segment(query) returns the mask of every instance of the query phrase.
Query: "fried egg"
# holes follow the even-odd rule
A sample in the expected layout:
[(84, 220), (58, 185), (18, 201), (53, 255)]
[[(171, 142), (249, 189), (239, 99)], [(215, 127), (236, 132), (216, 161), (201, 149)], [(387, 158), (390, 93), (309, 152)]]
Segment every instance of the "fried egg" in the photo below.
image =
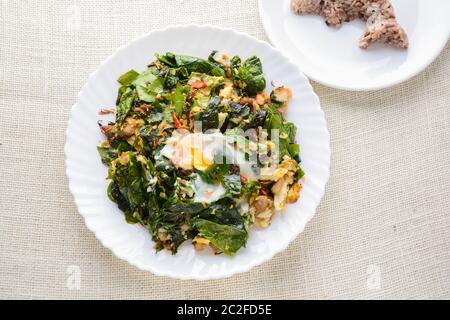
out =
[(205, 170), (214, 163), (214, 153), (224, 148), (223, 147), (223, 140), (217, 134), (190, 133), (186, 130), (176, 130), (173, 134), (167, 141), (161, 152), (162, 155), (166, 157), (177, 167), (186, 170), (193, 170), (194, 168), (198, 170)]
[[(236, 149), (232, 143), (219, 131), (212, 133), (205, 134), (200, 132), (196, 133), (192, 133), (184, 129), (177, 129), (167, 141), (160, 154), (167, 158), (177, 167), (186, 170), (197, 170), (204, 171), (214, 164), (214, 156), (218, 154), (226, 155), (227, 163), (235, 164), (239, 166), (241, 175), (248, 180), (257, 180), (258, 176), (254, 171), (251, 163), (245, 159), (245, 154), (241, 151)], [(194, 198), (194, 202), (200, 202), (211, 203), (221, 198), (226, 192), (225, 188), (220, 184), (216, 185), (207, 183), (197, 175), (191, 186), (195, 193)]]

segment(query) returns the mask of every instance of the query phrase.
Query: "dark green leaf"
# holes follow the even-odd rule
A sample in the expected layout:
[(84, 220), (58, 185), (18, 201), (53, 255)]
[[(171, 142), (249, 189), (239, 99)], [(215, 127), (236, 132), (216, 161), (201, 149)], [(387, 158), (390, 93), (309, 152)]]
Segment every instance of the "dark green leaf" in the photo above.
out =
[(138, 76), (133, 82), (136, 87), (137, 94), (140, 100), (150, 103), (155, 102), (156, 96), (163, 92), (163, 80), (148, 70)]
[(124, 90), (124, 91), (120, 98), (119, 104), (118, 104), (116, 112), (116, 124), (121, 125), (131, 110), (134, 102), (135, 100), (135, 90), (129, 87)]
[(251, 109), (246, 105), (239, 104), (235, 102), (230, 102), (228, 106), (229, 106), (230, 110), (230, 121), (231, 121), (235, 124), (239, 124), (242, 120), (247, 118), (250, 115)]
[(97, 149), (103, 163), (104, 164), (109, 166), (112, 163), (110, 162), (116, 158), (117, 158), (117, 150), (114, 149), (110, 147), (97, 147)]
[(194, 223), (195, 227), (199, 230), (199, 234), (210, 240), (213, 245), (223, 251), (227, 255), (233, 256), (241, 247), (245, 245), (248, 238), (248, 234), (245, 229), (232, 226), (219, 224), (214, 222), (202, 219), (196, 219)]
[(111, 148), (116, 149), (118, 153), (124, 152), (126, 151), (130, 151), (134, 148), (132, 146), (125, 141), (116, 140), (118, 141), (113, 141), (111, 144)]
[(295, 179), (298, 180), (302, 178), (305, 174), (301, 167), (299, 165), (298, 167), (295, 175)]
[(239, 88), (245, 93), (251, 96), (256, 94), (264, 90), (266, 85), (266, 81), (262, 69), (262, 65), (260, 59), (254, 56), (244, 61), (241, 65), (240, 59), (235, 57), (231, 61), (232, 78), (233, 78), (235, 85)]
[(293, 123), (289, 122), (284, 122), (283, 126), (284, 130), (286, 133), (291, 144), (296, 142), (296, 137), (297, 129), (295, 125)]
[(117, 80), (122, 86), (129, 86), (139, 75), (139, 73), (134, 70), (131, 70), (121, 75)]
[(239, 69), (241, 66), (241, 60), (238, 56), (234, 56), (231, 60), (230, 62), (230, 66), (232, 79), (234, 79), (237, 77)]
[(119, 206), (125, 213), (126, 220), (131, 223), (141, 222), (142, 223), (147, 219), (149, 215), (159, 210), (156, 194), (157, 182), (154, 175), (152, 163), (143, 156), (139, 154), (139, 161), (134, 153), (128, 151), (128, 161), (126, 164), (116, 163), (116, 169), (112, 178), (114, 183), (111, 187), (110, 197), (117, 202)]
[(171, 96), (171, 103), (173, 106), (177, 115), (177, 116), (181, 116), (184, 108), (185, 106), (186, 101), (184, 93), (186, 88), (180, 84), (178, 83), (177, 82), (176, 88), (172, 95)]
[(204, 132), (209, 129), (218, 129), (219, 123), (218, 112), (219, 114), (219, 107), (221, 100), (222, 99), (218, 96), (214, 96), (209, 100), (207, 108), (203, 111), (201, 116), (202, 124), (202, 128), (203, 132)]
[(111, 201), (116, 202), (120, 210), (127, 212), (130, 210), (130, 205), (128, 201), (121, 193), (119, 187), (117, 183), (113, 181), (111, 181), (109, 185), (107, 190), (108, 196)]
[(179, 81), (180, 80), (178, 76), (177, 77), (176, 69), (171, 68), (167, 73), (164, 78), (164, 80), (163, 84), (164, 88), (169, 90), (175, 87)]
[[(270, 106), (267, 106), (265, 110), (268, 112), (264, 125), (264, 128), (268, 130), (271, 139), (273, 139), (272, 134), (276, 134), (277, 130), (279, 136), (278, 143), (279, 157), (280, 161), (284, 156), (288, 156), (294, 159), (298, 156), (296, 148), (298, 148), (294, 145), (290, 146), (291, 142), (291, 138), (293, 138), (292, 141), (295, 141), (296, 130), (292, 123), (287, 122), (283, 122), (282, 116), (277, 109)], [(290, 148), (292, 148), (292, 154), (291, 156)]]
[(145, 125), (139, 128), (139, 134), (141, 138), (144, 142), (144, 150), (150, 155), (159, 143), (160, 136), (159, 138), (158, 133), (158, 132), (157, 128), (153, 128), (153, 124), (148, 124), (150, 125)]
[(175, 67), (176, 65), (175, 55), (172, 53), (169, 52), (164, 55), (155, 54), (156, 58), (161, 62), (171, 67)]
[(243, 228), (244, 224), (244, 220), (239, 211), (234, 200), (230, 197), (226, 197), (210, 204), (207, 209), (201, 212), (199, 216), (201, 218), (221, 224), (230, 225)]
[(251, 114), (248, 120), (249, 121), (242, 122), (240, 126), (244, 132), (250, 129), (255, 129), (259, 127), (264, 125), (267, 113), (267, 111), (260, 109), (255, 112), (256, 113)]
[(297, 161), (299, 161), (300, 148), (298, 144), (294, 143), (290, 143), (292, 144), (288, 144), (287, 148), (289, 153), (291, 157)]
[(203, 204), (196, 202), (179, 200), (179, 199), (172, 198), (167, 200), (163, 206), (163, 210), (170, 212), (176, 212), (186, 214), (194, 214), (199, 212), (205, 209), (204, 205)]

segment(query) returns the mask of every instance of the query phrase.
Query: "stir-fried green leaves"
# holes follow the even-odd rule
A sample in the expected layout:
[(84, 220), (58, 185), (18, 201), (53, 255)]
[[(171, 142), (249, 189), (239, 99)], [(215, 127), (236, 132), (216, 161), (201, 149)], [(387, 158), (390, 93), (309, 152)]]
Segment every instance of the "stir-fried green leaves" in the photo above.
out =
[[(156, 244), (156, 250), (166, 249), (175, 254), (181, 244), (187, 240), (208, 242), (215, 252), (233, 255), (246, 244), (248, 236), (247, 230), (257, 219), (253, 203), (265, 199), (270, 204), (274, 196), (270, 191), (275, 180), (263, 181), (257, 178), (264, 165), (261, 157), (276, 153), (271, 140), (273, 132), (277, 131), (280, 159), (275, 165), (280, 165), (283, 159), (296, 160), (289, 179), (295, 182), (302, 178), (304, 173), (298, 164), (300, 160), (300, 148), (296, 141), (297, 130), (294, 124), (284, 120), (283, 113), (291, 96), (290, 90), (282, 87), (275, 88), (270, 96), (263, 92), (266, 82), (261, 61), (255, 55), (243, 61), (237, 55), (231, 59), (214, 51), (206, 59), (171, 53), (162, 54), (141, 73), (133, 70), (124, 73), (117, 79), (119, 86), (116, 104), (115, 121), (99, 125), (107, 139), (97, 148), (102, 163), (108, 166), (109, 185), (106, 194), (123, 212), (127, 222), (141, 224), (148, 230)], [(176, 140), (195, 131), (198, 120), (202, 127), (197, 134), (210, 137), (210, 149), (201, 147), (201, 163), (190, 162), (189, 157), (199, 150), (187, 141)], [(177, 143), (187, 153), (182, 156), (189, 160), (186, 166), (181, 165), (169, 155), (181, 153)], [(227, 144), (228, 149), (217, 152), (214, 147), (223, 143)], [(228, 163), (229, 158), (247, 162), (244, 167), (239, 163)], [(261, 142), (261, 137), (265, 128), (268, 133)], [(254, 157), (257, 161), (250, 164), (249, 159)], [(231, 155), (231, 150), (239, 155)]]

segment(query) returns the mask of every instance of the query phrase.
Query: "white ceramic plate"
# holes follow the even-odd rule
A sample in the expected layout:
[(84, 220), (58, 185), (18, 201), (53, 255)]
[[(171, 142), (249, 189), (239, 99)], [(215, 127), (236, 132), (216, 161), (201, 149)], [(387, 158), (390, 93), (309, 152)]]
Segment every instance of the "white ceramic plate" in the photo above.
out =
[(373, 90), (392, 86), (408, 79), (425, 69), (438, 55), (445, 45), (450, 35), (450, 0), (390, 0), (394, 6), (399, 23), (404, 27), (409, 37), (410, 47), (406, 50), (398, 49), (385, 45), (375, 45), (366, 50), (360, 49), (357, 44), (365, 29), (365, 23), (361, 21), (356, 21), (345, 23), (338, 29), (326, 25), (320, 16), (299, 16), (291, 13), (289, 5), (291, 0), (259, 0), (260, 15), (267, 34), (273, 44), (281, 50), (297, 64), (305, 74), (314, 80), (326, 85), (340, 89), (355, 90)]
[[(282, 250), (298, 235), (313, 216), (321, 198), (329, 175), (329, 163), (330, 157), (329, 136), (320, 104), (307, 79), (296, 66), (278, 51), (266, 43), (241, 33), (214, 27), (189, 25), (157, 30), (143, 36), (116, 51), (91, 75), (79, 94), (76, 104), (72, 108), (66, 136), (66, 169), (69, 180), (69, 185), (79, 211), (85, 219), (86, 224), (103, 244), (119, 257), (140, 268), (157, 274), (183, 279), (196, 279), (200, 280), (226, 277), (239, 272), (243, 272), (269, 259)], [(155, 253), (154, 245), (149, 234), (142, 226), (127, 224), (121, 211), (107, 198), (106, 191), (108, 183), (106, 179), (107, 169), (101, 162), (95, 147), (104, 139), (98, 128), (99, 109), (114, 105), (118, 88), (117, 77), (132, 68), (139, 71), (145, 70), (147, 64), (154, 60), (154, 53), (170, 52), (193, 55), (206, 58), (213, 49), (247, 58), (256, 53), (260, 58), (269, 84), (272, 80), (279, 85), (283, 84), (293, 90), (294, 97), (286, 117), (299, 126), (298, 137), (302, 150), (302, 166), (307, 175), (299, 202), (289, 206), (282, 215), (277, 215), (270, 227), (266, 229), (251, 229), (248, 244), (233, 257), (196, 252), (191, 244), (187, 242), (180, 247), (177, 256), (165, 251)]]

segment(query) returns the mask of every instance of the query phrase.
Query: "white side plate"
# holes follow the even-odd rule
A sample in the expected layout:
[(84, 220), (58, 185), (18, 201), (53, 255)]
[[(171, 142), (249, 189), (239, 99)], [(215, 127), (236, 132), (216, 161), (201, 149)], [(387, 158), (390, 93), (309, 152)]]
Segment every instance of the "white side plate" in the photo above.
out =
[[(269, 259), (282, 250), (303, 230), (306, 224), (313, 216), (321, 198), (329, 175), (329, 163), (330, 159), (329, 136), (320, 104), (308, 81), (301, 71), (278, 51), (266, 43), (241, 33), (230, 30), (213, 27), (189, 25), (156, 30), (133, 41), (115, 52), (88, 79), (71, 111), (65, 148), (67, 174), (69, 178), (69, 185), (79, 211), (85, 219), (86, 224), (103, 244), (119, 257), (140, 268), (157, 274), (183, 279), (196, 279), (201, 280), (226, 277), (239, 272), (244, 272)], [(107, 197), (107, 169), (101, 162), (95, 147), (104, 139), (96, 123), (102, 117), (97, 114), (101, 108), (114, 106), (118, 87), (116, 80), (122, 73), (132, 69), (143, 71), (154, 58), (154, 53), (164, 53), (168, 51), (181, 54), (188, 54), (206, 58), (213, 49), (245, 58), (255, 54), (261, 58), (268, 83), (273, 80), (278, 85), (283, 84), (293, 90), (294, 97), (290, 105), (287, 118), (298, 126), (298, 140), (302, 149), (302, 166), (307, 175), (299, 202), (289, 206), (283, 214), (276, 217), (270, 227), (264, 230), (253, 228), (250, 232), (248, 244), (233, 257), (195, 251), (189, 242), (181, 246), (177, 255), (172, 255), (166, 251), (155, 253), (154, 244), (148, 232), (142, 226), (127, 224), (121, 211)]]
[(267, 34), (273, 44), (281, 50), (298, 65), (306, 75), (316, 81), (332, 87), (349, 90), (373, 90), (392, 86), (408, 79), (425, 69), (438, 55), (444, 47), (450, 35), (450, 0), (391, 0), (399, 22), (405, 29), (409, 37), (410, 46), (407, 50), (394, 48), (386, 45), (377, 44), (366, 50), (358, 48), (358, 42), (365, 29), (365, 24), (362, 20), (343, 24), (340, 28), (328, 27), (324, 22), (323, 18), (318, 16), (301, 16), (293, 14), (290, 10), (290, 0), (259, 0), (260, 15)]

